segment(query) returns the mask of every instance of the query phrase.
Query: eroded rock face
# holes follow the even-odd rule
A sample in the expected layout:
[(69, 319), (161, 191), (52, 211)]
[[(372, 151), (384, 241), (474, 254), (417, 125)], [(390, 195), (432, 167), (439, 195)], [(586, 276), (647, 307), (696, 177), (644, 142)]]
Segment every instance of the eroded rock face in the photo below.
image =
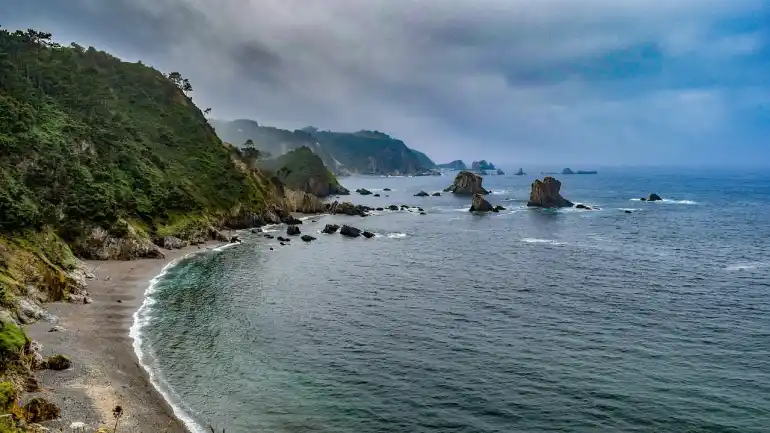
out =
[(167, 236), (162, 239), (162, 244), (163, 248), (170, 250), (175, 249), (180, 249), (188, 245), (187, 243), (176, 237), (172, 236)]
[(494, 207), (486, 200), (484, 198), (482, 194), (474, 194), (472, 199), (472, 203), (470, 211), (475, 212), (498, 212), (498, 210)]
[(574, 204), (560, 195), (561, 182), (552, 177), (548, 176), (541, 180), (535, 180), (531, 187), (531, 192), (528, 206), (534, 207), (553, 208), (572, 207)]
[(141, 258), (161, 258), (165, 257), (163, 253), (158, 246), (151, 242), (149, 238), (137, 234), (131, 226), (126, 236), (118, 238), (112, 235), (106, 230), (100, 227), (94, 227), (87, 236), (78, 240), (75, 245), (76, 251), (85, 258), (99, 260), (131, 260)]
[(291, 211), (308, 214), (314, 214), (326, 212), (326, 205), (318, 196), (300, 191), (285, 189), (285, 200), (287, 208)]
[(482, 187), (483, 180), (481, 176), (467, 171), (461, 171), (456, 177), (452, 185), (445, 189), (445, 192), (450, 192), (456, 194), (466, 195), (479, 194), (489, 194), (489, 192)]

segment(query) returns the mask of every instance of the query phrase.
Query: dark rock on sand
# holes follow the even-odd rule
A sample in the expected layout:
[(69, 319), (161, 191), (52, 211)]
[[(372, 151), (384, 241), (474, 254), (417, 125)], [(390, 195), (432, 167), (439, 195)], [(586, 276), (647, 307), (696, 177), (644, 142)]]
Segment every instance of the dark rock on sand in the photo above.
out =
[(45, 361), (45, 366), (49, 369), (57, 371), (65, 370), (71, 367), (71, 360), (66, 356), (60, 354), (54, 355), (48, 358), (46, 362)]
[(299, 227), (295, 225), (289, 225), (287, 228), (287, 235), (293, 236), (298, 235), (302, 232), (301, 231)]
[(344, 224), (340, 230), (340, 234), (344, 236), (351, 237), (357, 237), (361, 236), (361, 230), (357, 228), (351, 226), (345, 225)]
[(365, 238), (369, 239), (375, 236), (375, 234), (371, 232), (367, 231), (364, 231), (362, 234)]
[(309, 235), (302, 235), (301, 238), (302, 241), (306, 242), (310, 242), (316, 240), (316, 238)]
[(41, 397), (35, 397), (26, 403), (23, 408), (26, 421), (32, 423), (36, 423), (53, 420), (60, 417), (60, 410), (58, 406)]
[(649, 195), (648, 201), (661, 201), (663, 200), (658, 194), (654, 193), (653, 193)]
[(551, 208), (572, 207), (574, 204), (560, 195), (561, 182), (552, 177), (548, 176), (541, 181), (536, 179), (532, 184), (530, 198), (527, 206), (536, 207)]
[(481, 176), (467, 171), (460, 171), (455, 178), (454, 183), (443, 191), (455, 194), (463, 195), (482, 194), (489, 194), (489, 192), (482, 187), (483, 180)]
[(470, 211), (475, 212), (498, 212), (487, 200), (485, 200), (482, 194), (477, 193), (473, 195), (472, 202), (470, 209)]
[(322, 229), (322, 233), (328, 234), (332, 234), (337, 232), (338, 231), (340, 227), (339, 225), (331, 224), (327, 224), (323, 230)]
[(414, 196), (419, 197), (426, 197), (430, 195), (428, 193), (424, 191), (421, 191), (415, 194), (414, 195)]

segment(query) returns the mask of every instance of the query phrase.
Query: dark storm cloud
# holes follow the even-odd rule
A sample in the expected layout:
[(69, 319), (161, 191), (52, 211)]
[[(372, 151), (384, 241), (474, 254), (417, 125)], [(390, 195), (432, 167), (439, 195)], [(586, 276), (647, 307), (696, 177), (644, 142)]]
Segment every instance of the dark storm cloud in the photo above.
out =
[(246, 117), (283, 127), (315, 126), (345, 130), (368, 128), (388, 131), (437, 159), (478, 158), (530, 162), (545, 160), (609, 163), (710, 160), (727, 151), (717, 141), (740, 136), (728, 157), (751, 150), (768, 126), (741, 120), (762, 118), (767, 109), (768, 34), (766, 2), (755, 0), (730, 1), (686, 0), (665, 3), (639, 0), (533, 0), (368, 0), (228, 0), (215, 2), (200, 0), (32, 0), (18, 1), (0, 0), (0, 10), (10, 10), (0, 23), (7, 27), (41, 27), (61, 37), (110, 50), (132, 60), (141, 59), (166, 71), (178, 70), (193, 81), (195, 101), (223, 118)]

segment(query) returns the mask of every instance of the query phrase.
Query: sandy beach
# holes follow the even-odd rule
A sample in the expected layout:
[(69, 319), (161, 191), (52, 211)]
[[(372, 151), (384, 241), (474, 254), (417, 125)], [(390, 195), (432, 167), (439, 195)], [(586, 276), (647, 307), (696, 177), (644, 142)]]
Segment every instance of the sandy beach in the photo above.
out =
[[(134, 314), (142, 304), (145, 292), (151, 279), (158, 275), (169, 262), (200, 250), (196, 245), (184, 249), (165, 252), (166, 259), (145, 259), (133, 261), (86, 261), (96, 277), (87, 283), (93, 302), (85, 306), (63, 303), (46, 304), (46, 308), (53, 317), (51, 321), (41, 321), (28, 327), (27, 332), (30, 338), (41, 343), (44, 356), (61, 353), (72, 358), (72, 367), (65, 371), (41, 371), (38, 377), (43, 391), (29, 396), (42, 395), (59, 405), (62, 410), (62, 419), (51, 426), (68, 428), (72, 422), (81, 421), (91, 428), (114, 425), (112, 410), (117, 405), (122, 406), (124, 413), (119, 431), (132, 432), (159, 432), (182, 433), (187, 431), (182, 423), (174, 417), (172, 410), (149, 381), (148, 375), (139, 364), (132, 345), (134, 341), (128, 336)], [(55, 323), (65, 329), (59, 332), (49, 332)], [(217, 242), (199, 246), (208, 249), (221, 245)]]

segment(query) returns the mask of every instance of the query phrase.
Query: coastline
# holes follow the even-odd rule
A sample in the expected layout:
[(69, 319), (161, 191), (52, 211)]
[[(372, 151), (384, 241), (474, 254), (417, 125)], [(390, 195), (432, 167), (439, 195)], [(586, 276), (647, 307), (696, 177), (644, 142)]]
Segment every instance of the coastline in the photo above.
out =
[[(158, 389), (154, 386), (148, 373), (139, 361), (131, 334), (135, 315), (143, 305), (146, 292), (152, 281), (170, 264), (188, 255), (226, 245), (220, 242), (209, 242), (203, 245), (187, 247), (179, 250), (164, 251), (165, 259), (142, 259), (131, 261), (85, 261), (96, 277), (88, 281), (88, 289), (94, 303), (85, 305), (64, 303), (52, 303), (45, 306), (53, 321), (42, 320), (25, 328), (29, 337), (42, 344), (42, 355), (64, 354), (72, 359), (72, 367), (64, 371), (54, 372), (47, 370), (40, 371), (38, 375), (42, 391), (29, 394), (29, 398), (41, 395), (60, 406), (63, 418), (52, 425), (66, 428), (73, 422), (82, 422), (91, 428), (113, 425), (112, 409), (117, 405), (122, 406), (124, 415), (120, 422), (120, 430), (127, 431), (185, 433), (190, 432), (182, 421), (176, 417), (172, 408)], [(55, 323), (65, 329), (59, 332), (48, 332)]]

